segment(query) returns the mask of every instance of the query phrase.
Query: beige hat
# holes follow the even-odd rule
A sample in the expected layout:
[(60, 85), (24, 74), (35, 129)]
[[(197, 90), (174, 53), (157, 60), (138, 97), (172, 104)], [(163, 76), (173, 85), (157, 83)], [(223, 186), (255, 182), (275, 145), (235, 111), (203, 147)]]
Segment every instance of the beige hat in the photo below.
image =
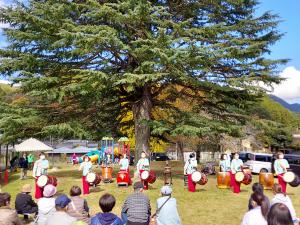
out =
[(22, 188), (22, 192), (26, 192), (27, 193), (31, 192), (31, 188), (32, 189), (30, 184), (25, 184)]

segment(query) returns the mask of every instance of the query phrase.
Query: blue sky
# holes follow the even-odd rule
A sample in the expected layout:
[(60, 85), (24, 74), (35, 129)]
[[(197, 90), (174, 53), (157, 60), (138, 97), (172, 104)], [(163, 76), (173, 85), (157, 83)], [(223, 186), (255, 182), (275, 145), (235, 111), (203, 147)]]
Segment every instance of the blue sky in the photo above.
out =
[[(291, 103), (297, 102), (300, 103), (300, 45), (298, 41), (300, 38), (300, 0), (261, 0), (261, 4), (257, 11), (258, 15), (266, 11), (271, 11), (277, 14), (281, 17), (282, 22), (279, 26), (280, 32), (285, 33), (284, 37), (274, 45), (272, 47), (272, 54), (268, 57), (275, 59), (279, 59), (283, 58), (290, 59), (288, 63), (280, 68), (281, 72), (279, 75), (282, 77), (287, 78), (287, 80), (278, 86), (274, 86), (274, 94), (278, 96)], [(5, 45), (4, 39), (0, 31), (0, 47)], [(7, 4), (11, 0), (0, 0), (0, 5)]]

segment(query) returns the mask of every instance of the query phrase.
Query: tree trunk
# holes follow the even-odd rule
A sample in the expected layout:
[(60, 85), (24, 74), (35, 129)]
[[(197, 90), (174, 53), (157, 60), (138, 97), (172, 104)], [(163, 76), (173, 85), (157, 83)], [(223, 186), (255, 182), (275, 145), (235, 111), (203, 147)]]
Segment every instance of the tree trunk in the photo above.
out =
[(150, 91), (148, 87), (144, 86), (143, 90), (143, 94), (139, 101), (135, 102), (133, 105), (133, 114), (135, 130), (135, 163), (138, 163), (137, 162), (140, 157), (142, 151), (144, 151), (148, 154), (150, 154), (150, 128), (146, 123), (151, 120), (152, 101)]
[(184, 162), (184, 143), (181, 141), (177, 141), (178, 151), (179, 149), (178, 154), (178, 160), (180, 160)]

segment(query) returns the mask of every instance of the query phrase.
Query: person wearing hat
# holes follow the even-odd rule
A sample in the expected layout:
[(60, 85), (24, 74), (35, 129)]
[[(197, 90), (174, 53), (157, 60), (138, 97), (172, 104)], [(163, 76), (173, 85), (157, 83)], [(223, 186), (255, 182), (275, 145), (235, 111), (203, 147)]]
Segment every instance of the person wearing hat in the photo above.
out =
[(38, 199), (42, 197), (43, 197), (43, 188), (42, 188), (37, 185), (37, 181), (40, 176), (42, 175), (46, 175), (48, 174), (49, 162), (46, 158), (45, 154), (42, 151), (40, 154), (40, 158), (34, 163), (32, 175), (35, 179), (35, 198)]
[[(150, 164), (148, 158), (146, 158), (146, 153), (143, 151), (141, 154), (141, 160), (140, 158), (137, 164), (137, 171), (140, 177), (141, 177), (142, 172), (146, 170), (146, 171), (150, 171)], [(144, 190), (148, 190), (148, 182), (146, 180), (142, 180), (141, 178), (141, 182), (142, 182), (144, 186)]]
[(55, 206), (55, 200), (54, 196), (56, 193), (56, 187), (50, 184), (49, 184), (44, 187), (43, 194), (44, 197), (40, 198), (38, 202), (38, 219), (37, 224), (40, 225), (47, 225), (47, 222), (48, 218), (52, 217), (53, 213), (56, 211)]
[(55, 206), (56, 210), (51, 217), (51, 218), (48, 217), (46, 225), (72, 225), (78, 220), (67, 213), (67, 208), (68, 204), (72, 201), (64, 194), (62, 194), (55, 199)]
[(162, 187), (160, 191), (162, 196), (158, 199), (157, 200), (157, 204), (156, 219), (157, 225), (181, 225), (181, 221), (177, 210), (177, 203), (175, 198), (171, 197), (172, 192), (172, 188), (167, 185)]
[(100, 199), (99, 200), (99, 205), (102, 211), (102, 213), (99, 213), (94, 216), (91, 221), (91, 225), (122, 225), (124, 224), (122, 220), (119, 217), (112, 213), (111, 212), (113, 209), (115, 205), (116, 201), (115, 197), (112, 195), (107, 193), (103, 195), (102, 195)]
[(144, 186), (142, 182), (135, 182), (133, 186), (134, 190), (134, 193), (129, 196), (128, 197), (125, 201), (123, 205), (121, 213), (124, 224), (131, 225), (149, 225), (150, 218), (151, 212), (150, 200), (149, 199), (144, 193), (143, 195)]
[(197, 171), (197, 161), (195, 155), (195, 153), (191, 153), (189, 156), (189, 158), (186, 162), (184, 168), (184, 175), (187, 175), (188, 177), (188, 191), (193, 192), (197, 191), (196, 190), (196, 183), (193, 182), (192, 177), (192, 173), (196, 171)]
[(83, 162), (80, 164), (79, 171), (82, 170), (82, 178), (83, 194), (85, 195), (89, 194), (89, 184), (86, 179), (86, 177), (88, 174), (92, 169), (92, 164), (90, 160), (90, 157), (86, 156), (83, 157)]
[(19, 214), (30, 213), (28, 214), (36, 213), (38, 212), (38, 208), (37, 204), (33, 201), (32, 197), (30, 194), (32, 189), (30, 184), (25, 184), (22, 188), (21, 193), (17, 194), (15, 202), (15, 208), (18, 214)]

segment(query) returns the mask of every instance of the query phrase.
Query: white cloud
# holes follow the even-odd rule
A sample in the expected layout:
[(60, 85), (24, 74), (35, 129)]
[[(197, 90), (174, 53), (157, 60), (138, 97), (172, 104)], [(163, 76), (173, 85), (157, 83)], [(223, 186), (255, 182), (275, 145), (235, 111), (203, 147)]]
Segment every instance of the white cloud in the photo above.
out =
[(282, 81), (279, 85), (273, 85), (273, 90), (272, 94), (273, 94), (291, 103), (294, 102), (298, 102), (300, 98), (300, 71), (298, 70), (294, 67), (287, 67), (281, 72), (279, 76), (286, 79), (287, 80)]
[(0, 80), (0, 83), (3, 84), (11, 84), (11, 82), (6, 80)]

